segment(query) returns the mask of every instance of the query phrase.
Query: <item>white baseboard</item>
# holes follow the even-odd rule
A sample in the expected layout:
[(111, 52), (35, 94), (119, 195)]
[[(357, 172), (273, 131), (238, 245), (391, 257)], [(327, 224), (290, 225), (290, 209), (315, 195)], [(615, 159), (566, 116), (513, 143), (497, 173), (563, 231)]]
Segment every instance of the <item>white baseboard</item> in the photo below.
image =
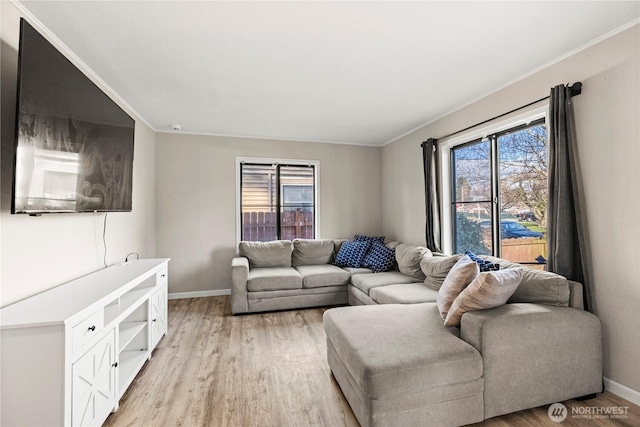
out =
[(640, 405), (640, 392), (637, 391), (604, 377), (604, 383), (605, 389), (616, 395), (637, 405)]
[(198, 291), (189, 292), (169, 293), (168, 300), (179, 299), (197, 298), (206, 297), (217, 296), (230, 295), (231, 291), (230, 289), (222, 289), (218, 290)]

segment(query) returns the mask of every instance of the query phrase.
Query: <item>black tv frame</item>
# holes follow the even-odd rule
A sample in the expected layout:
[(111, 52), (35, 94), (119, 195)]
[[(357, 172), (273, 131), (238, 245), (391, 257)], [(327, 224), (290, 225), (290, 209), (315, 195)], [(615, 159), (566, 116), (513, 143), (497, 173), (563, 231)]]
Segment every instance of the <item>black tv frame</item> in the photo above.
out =
[[(11, 213), (37, 216), (48, 213), (107, 212), (131, 212), (133, 203), (133, 166), (135, 131), (135, 120), (32, 26), (21, 17), (19, 50), (12, 180)], [(46, 153), (44, 157), (58, 154), (57, 162), (64, 163), (64, 156), (70, 164), (77, 163), (78, 171), (73, 194), (60, 198), (44, 198), (30, 206), (36, 198), (29, 194), (24, 197), (19, 197), (17, 177), (21, 166), (18, 161), (19, 147), (33, 148), (34, 152)], [(52, 60), (45, 72), (25, 78), (25, 54), (23, 44), (26, 32), (31, 32), (25, 37), (36, 37), (43, 58), (49, 56)], [(58, 173), (60, 182), (70, 184), (73, 180), (73, 174)], [(39, 96), (33, 98), (33, 88), (52, 82)], [(57, 80), (46, 81), (49, 69), (58, 69)], [(59, 135), (54, 142), (48, 141), (50, 134)], [(68, 115), (58, 116), (58, 111), (69, 111)], [(26, 88), (24, 81), (29, 79), (32, 87)], [(35, 165), (31, 170), (30, 179), (33, 179)], [(33, 110), (44, 111), (42, 115), (36, 114)], [(57, 149), (50, 150), (52, 145), (58, 145)], [(32, 156), (35, 164), (37, 153)], [(17, 198), (21, 201), (17, 207)]]

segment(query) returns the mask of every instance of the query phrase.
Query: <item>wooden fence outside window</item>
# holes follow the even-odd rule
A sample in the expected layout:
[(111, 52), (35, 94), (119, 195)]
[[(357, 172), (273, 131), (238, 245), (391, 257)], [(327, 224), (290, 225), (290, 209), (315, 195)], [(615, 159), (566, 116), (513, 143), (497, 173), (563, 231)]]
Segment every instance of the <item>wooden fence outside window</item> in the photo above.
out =
[[(277, 216), (275, 212), (244, 212), (242, 215), (242, 224), (243, 230), (242, 239), (246, 241), (269, 241), (278, 239), (277, 232)], [(292, 240), (296, 238), (307, 239), (314, 239), (314, 212), (310, 210), (305, 210), (297, 209), (293, 211), (287, 211), (281, 212), (280, 240)]]

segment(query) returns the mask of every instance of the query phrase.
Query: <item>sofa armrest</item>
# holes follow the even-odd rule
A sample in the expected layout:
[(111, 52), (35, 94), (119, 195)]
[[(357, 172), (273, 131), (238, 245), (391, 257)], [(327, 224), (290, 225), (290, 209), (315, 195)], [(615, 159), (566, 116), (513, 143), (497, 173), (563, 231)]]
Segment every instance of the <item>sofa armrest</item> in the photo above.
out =
[(524, 303), (505, 305), (494, 309), (469, 312), (464, 314), (461, 321), (461, 339), (472, 345), (482, 354), (485, 385), (485, 418), (491, 417), (600, 392), (602, 391), (602, 346), (601, 327), (599, 319), (591, 313), (573, 308)]
[(250, 310), (248, 308), (247, 291), (247, 284), (249, 272), (249, 263), (247, 257), (234, 257), (231, 264), (232, 274), (231, 301), (232, 314), (246, 313)]

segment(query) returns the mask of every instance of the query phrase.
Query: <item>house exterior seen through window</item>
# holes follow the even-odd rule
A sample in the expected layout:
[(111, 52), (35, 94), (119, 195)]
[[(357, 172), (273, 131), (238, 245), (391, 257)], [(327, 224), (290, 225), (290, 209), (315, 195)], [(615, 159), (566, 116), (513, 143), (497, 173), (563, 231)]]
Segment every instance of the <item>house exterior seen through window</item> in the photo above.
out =
[(478, 254), (499, 256), (505, 259), (543, 269), (546, 259), (547, 158), (547, 138), (544, 118), (528, 125), (511, 129), (455, 147), (451, 149), (453, 196), (454, 252), (463, 253), (468, 250)]
[(241, 240), (250, 241), (292, 240), (296, 238), (313, 239), (316, 234), (315, 220), (316, 202), (315, 165), (301, 165), (246, 163), (240, 163), (240, 183), (241, 203), (240, 214)]

